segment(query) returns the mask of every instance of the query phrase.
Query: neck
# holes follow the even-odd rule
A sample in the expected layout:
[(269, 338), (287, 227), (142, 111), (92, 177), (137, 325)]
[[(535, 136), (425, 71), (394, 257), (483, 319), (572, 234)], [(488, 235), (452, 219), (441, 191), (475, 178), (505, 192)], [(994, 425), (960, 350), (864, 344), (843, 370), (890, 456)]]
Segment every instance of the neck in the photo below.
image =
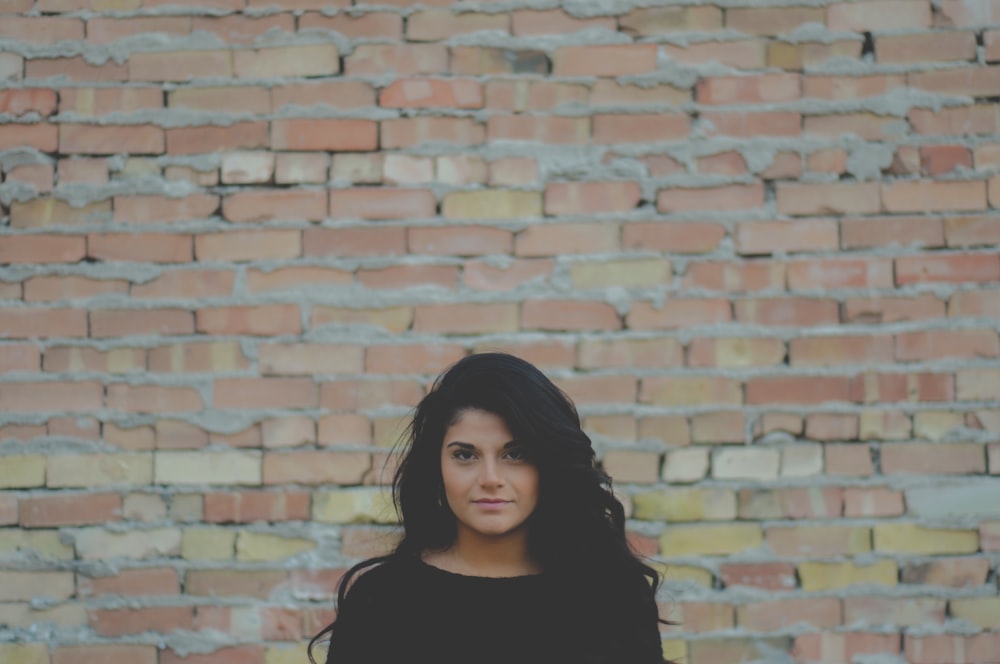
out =
[(508, 534), (501, 538), (490, 538), (471, 533), (460, 528), (455, 541), (449, 548), (433, 556), (428, 557), (427, 561), (452, 572), (475, 576), (500, 577), (520, 576), (541, 573), (540, 566), (529, 556), (526, 533)]

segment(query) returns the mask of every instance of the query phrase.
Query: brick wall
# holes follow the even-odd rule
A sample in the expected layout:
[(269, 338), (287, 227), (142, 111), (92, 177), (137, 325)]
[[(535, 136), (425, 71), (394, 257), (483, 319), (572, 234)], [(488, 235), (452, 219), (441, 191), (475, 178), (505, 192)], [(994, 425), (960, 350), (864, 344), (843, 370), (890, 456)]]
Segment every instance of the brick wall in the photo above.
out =
[(635, 546), (667, 566), (665, 651), (686, 664), (741, 662), (1000, 663), (1000, 342), (1000, 1), (912, 0), (681, 3), (598, 0), (350, 5), (341, 0), (0, 0), (0, 601), (0, 659), (6, 664), (301, 664), (304, 639), (330, 620), (334, 585), (345, 566), (383, 548), (391, 533), (380, 473), (401, 421), (439, 369), (474, 349), (507, 349), (538, 363), (573, 396), (631, 514)]

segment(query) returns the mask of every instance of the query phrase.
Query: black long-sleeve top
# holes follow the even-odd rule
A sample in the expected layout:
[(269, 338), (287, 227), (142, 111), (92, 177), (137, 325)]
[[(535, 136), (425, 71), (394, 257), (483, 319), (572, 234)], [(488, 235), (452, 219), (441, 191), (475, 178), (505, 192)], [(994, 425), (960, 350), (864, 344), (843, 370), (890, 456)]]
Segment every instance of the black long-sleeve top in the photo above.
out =
[(567, 597), (547, 574), (502, 578), (465, 576), (438, 569), (417, 559), (394, 558), (359, 575), (349, 589), (331, 633), (327, 664), (395, 664), (399, 662), (425, 662), (437, 664), (606, 664), (659, 664), (663, 661), (659, 634), (655, 620), (637, 629), (630, 624), (618, 629), (592, 620), (599, 613)]

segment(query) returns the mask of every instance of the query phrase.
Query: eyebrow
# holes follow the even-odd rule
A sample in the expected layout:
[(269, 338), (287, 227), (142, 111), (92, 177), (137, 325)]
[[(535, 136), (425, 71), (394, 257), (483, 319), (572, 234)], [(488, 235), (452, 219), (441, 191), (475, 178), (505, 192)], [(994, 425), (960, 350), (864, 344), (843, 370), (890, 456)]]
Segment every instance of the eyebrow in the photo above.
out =
[[(469, 449), (473, 450), (477, 447), (472, 444), (460, 441), (453, 441), (447, 444), (445, 448), (458, 447), (464, 449)], [(513, 447), (517, 447), (522, 444), (515, 440), (511, 440), (504, 445), (502, 449), (505, 450)]]

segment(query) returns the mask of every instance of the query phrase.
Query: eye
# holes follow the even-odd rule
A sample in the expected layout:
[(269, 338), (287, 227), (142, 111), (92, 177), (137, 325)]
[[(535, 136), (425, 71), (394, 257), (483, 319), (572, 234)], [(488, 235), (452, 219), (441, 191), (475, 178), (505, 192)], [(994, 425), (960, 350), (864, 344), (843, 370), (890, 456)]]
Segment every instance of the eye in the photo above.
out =
[(508, 450), (506, 456), (512, 460), (517, 461), (527, 461), (528, 459), (527, 455), (524, 449), (519, 447), (515, 447)]
[(457, 449), (452, 452), (452, 458), (461, 461), (467, 461), (473, 459), (474, 455), (472, 451), (464, 449)]

